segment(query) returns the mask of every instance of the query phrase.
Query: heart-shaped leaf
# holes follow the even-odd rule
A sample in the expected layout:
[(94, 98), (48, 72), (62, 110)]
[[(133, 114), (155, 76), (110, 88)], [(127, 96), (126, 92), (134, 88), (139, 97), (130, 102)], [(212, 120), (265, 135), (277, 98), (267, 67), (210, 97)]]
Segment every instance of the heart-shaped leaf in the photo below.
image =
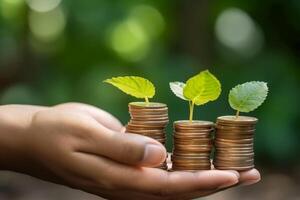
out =
[(119, 89), (125, 93), (135, 97), (138, 98), (145, 98), (147, 102), (148, 98), (152, 98), (155, 94), (155, 88), (153, 84), (148, 80), (144, 78), (136, 76), (125, 76), (123, 77), (114, 77), (110, 79), (105, 80), (104, 82), (111, 84)]
[(229, 94), (229, 103), (232, 108), (240, 112), (249, 112), (254, 110), (260, 106), (265, 100), (268, 94), (268, 87), (266, 82), (253, 81), (251, 82), (247, 82), (243, 84), (239, 85), (238, 85), (232, 89), (231, 90)]
[(201, 72), (195, 76), (189, 79), (186, 83), (186, 85), (183, 90), (184, 97), (189, 100), (194, 104), (198, 105), (202, 105), (210, 101), (213, 101), (217, 99), (221, 93), (221, 85), (218, 79), (212, 74), (207, 70)]

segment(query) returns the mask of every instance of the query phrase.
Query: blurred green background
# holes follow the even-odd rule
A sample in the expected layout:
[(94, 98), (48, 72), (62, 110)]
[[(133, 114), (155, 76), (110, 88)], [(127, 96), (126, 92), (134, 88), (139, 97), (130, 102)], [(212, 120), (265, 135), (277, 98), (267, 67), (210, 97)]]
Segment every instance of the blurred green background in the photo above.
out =
[[(196, 108), (195, 118), (215, 121), (217, 116), (234, 114), (227, 101), (228, 90), (237, 84), (253, 80), (268, 81), (270, 92), (266, 102), (256, 111), (248, 115), (259, 117), (255, 146), (257, 164), (265, 169), (277, 169), (283, 171), (299, 169), (300, 161), (300, 136), (299, 132), (300, 108), (300, 69), (300, 0), (267, 0), (263, 1), (253, 0), (242, 1), (224, 0), (219, 1), (187, 0), (138, 0), (121, 0), (115, 1), (101, 0), (0, 0), (0, 104), (13, 103), (51, 105), (72, 101), (76, 101), (91, 104), (107, 110), (116, 116), (125, 124), (129, 119), (127, 103), (136, 100), (101, 82), (107, 78), (123, 75), (138, 75), (149, 79), (156, 85), (157, 91), (154, 101), (168, 103), (171, 121), (188, 118), (188, 108), (186, 103), (176, 97), (170, 92), (168, 84), (171, 81), (182, 81), (204, 69), (208, 69), (222, 81), (222, 94), (218, 101)], [(169, 139), (168, 149), (171, 150), (171, 126), (169, 126)]]

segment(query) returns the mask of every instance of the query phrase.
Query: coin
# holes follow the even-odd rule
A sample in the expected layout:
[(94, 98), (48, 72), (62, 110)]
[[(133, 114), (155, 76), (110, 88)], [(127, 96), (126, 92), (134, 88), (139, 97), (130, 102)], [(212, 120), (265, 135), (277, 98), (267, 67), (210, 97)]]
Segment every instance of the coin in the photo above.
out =
[(254, 168), (254, 165), (249, 165), (247, 166), (242, 166), (244, 167), (238, 166), (234, 166), (230, 167), (226, 166), (214, 166), (218, 169), (223, 170), (231, 170), (244, 171), (249, 170)]
[[(129, 109), (129, 113), (131, 118), (126, 127), (126, 133), (130, 133), (137, 134), (149, 137), (159, 142), (165, 146), (166, 140), (166, 131), (165, 129), (169, 121), (168, 114), (168, 109), (166, 104), (153, 102), (148, 103), (142, 102), (132, 102), (128, 104)], [(157, 168), (167, 170), (167, 164), (165, 160), (164, 162), (155, 167)]]
[(172, 164), (172, 171), (179, 171), (183, 170), (185, 171), (206, 170), (211, 169), (210, 157), (213, 144), (212, 139), (212, 133), (214, 130), (214, 125), (212, 122), (204, 121), (193, 121), (182, 120), (174, 122), (174, 131), (173, 136), (174, 142), (173, 155), (171, 156)]
[(166, 105), (167, 104), (156, 102), (148, 102), (150, 103), (144, 102), (130, 102), (129, 105), (130, 108), (135, 108), (135, 107), (137, 108), (146, 109), (150, 108), (148, 109), (155, 108), (167, 108)]
[(241, 171), (251, 169), (254, 167), (254, 151), (253, 147), (255, 130), (255, 126), (258, 120), (253, 117), (240, 116), (237, 118), (234, 116), (223, 116), (217, 118), (215, 135), (214, 142), (215, 151), (213, 163), (216, 169), (220, 169), (235, 170)]
[(211, 165), (209, 161), (208, 163), (199, 165), (177, 165), (179, 164), (172, 166), (172, 171), (189, 171), (193, 172), (194, 171), (199, 170), (199, 168), (202, 170), (209, 170), (211, 169)]
[(217, 118), (218, 122), (225, 123), (234, 124), (238, 123), (239, 125), (242, 124), (247, 125), (252, 124), (256, 124), (258, 120), (258, 119), (254, 117), (244, 116), (239, 116), (238, 118), (235, 116), (230, 115), (228, 116), (222, 116)]

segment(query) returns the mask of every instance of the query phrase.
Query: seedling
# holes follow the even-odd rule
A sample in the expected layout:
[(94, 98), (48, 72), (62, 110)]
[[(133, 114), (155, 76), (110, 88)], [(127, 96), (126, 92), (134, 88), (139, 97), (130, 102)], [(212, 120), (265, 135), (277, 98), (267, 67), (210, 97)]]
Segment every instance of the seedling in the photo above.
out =
[(247, 113), (256, 109), (264, 102), (268, 94), (268, 87), (266, 82), (253, 81), (251, 82), (247, 82), (243, 84), (239, 85), (238, 85), (230, 90), (228, 98), (230, 106), (235, 110), (236, 110), (236, 120), (239, 116), (240, 112), (245, 112)]
[(187, 82), (186, 83), (178, 82), (172, 82), (170, 83), (170, 87), (173, 93), (178, 97), (184, 100), (189, 102), (189, 121), (192, 122), (193, 120), (194, 107), (195, 105), (199, 106), (215, 100), (220, 96), (221, 92), (221, 85), (218, 79), (212, 74), (207, 70), (205, 70), (187, 80)]
[(152, 99), (155, 94), (155, 88), (153, 84), (148, 80), (144, 78), (136, 76), (125, 76), (123, 77), (112, 77), (114, 78), (104, 80), (105, 83), (108, 83), (116, 87), (125, 93), (137, 98), (141, 98), (145, 99), (145, 102), (147, 106), (149, 104), (149, 100), (151, 97)]

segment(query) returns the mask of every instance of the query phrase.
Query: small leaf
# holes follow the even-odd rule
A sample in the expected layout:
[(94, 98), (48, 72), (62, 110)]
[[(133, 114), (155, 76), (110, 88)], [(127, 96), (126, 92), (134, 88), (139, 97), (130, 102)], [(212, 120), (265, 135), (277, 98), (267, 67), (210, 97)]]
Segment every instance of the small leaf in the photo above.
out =
[(110, 79), (105, 80), (104, 82), (111, 84), (119, 89), (125, 93), (135, 97), (138, 98), (152, 98), (155, 94), (155, 88), (153, 84), (148, 80), (144, 78), (136, 76), (125, 76), (123, 77), (114, 77)]
[(187, 101), (189, 100), (185, 98), (183, 94), (183, 89), (186, 85), (185, 83), (181, 82), (171, 82), (169, 83), (170, 87), (170, 88), (175, 95), (180, 98)]
[(201, 72), (197, 75), (191, 78), (186, 82), (186, 86), (183, 91), (184, 97), (192, 102), (197, 105), (202, 105), (210, 101), (213, 101), (217, 99), (221, 93), (221, 85), (218, 79), (212, 74), (207, 70)]
[(238, 85), (232, 89), (231, 90), (229, 94), (229, 103), (232, 108), (241, 112), (249, 112), (254, 110), (260, 106), (265, 100), (267, 96), (268, 92), (268, 88), (267, 83), (263, 82), (255, 81), (251, 81), (253, 82), (247, 82), (243, 84), (239, 85)]

